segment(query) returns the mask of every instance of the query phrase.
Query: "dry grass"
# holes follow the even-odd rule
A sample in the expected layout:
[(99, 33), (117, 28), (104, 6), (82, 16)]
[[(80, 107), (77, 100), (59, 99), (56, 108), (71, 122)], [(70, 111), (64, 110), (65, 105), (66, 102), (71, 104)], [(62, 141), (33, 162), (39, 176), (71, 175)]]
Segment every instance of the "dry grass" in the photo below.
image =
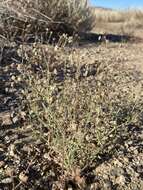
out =
[(95, 18), (98, 23), (98, 21), (101, 22), (99, 21), (103, 22), (101, 21), (110, 22), (117, 22), (115, 23), (122, 22), (131, 22), (133, 20), (138, 22), (142, 20), (143, 16), (143, 10), (137, 9), (121, 10), (122, 11), (118, 10), (102, 9), (95, 8), (94, 10), (93, 8), (94, 15), (95, 13)]
[(27, 34), (36, 35), (43, 33), (53, 32), (57, 35), (63, 33), (67, 33), (71, 35), (78, 32), (90, 30), (92, 26), (92, 17), (90, 9), (87, 4), (87, 0), (82, 0), (78, 1), (74, 0), (47, 0), (41, 0), (37, 1), (31, 0), (27, 0), (23, 1), (19, 0), (15, 0), (13, 1), (10, 0), (6, 1), (1, 1), (0, 5), (1, 9), (1, 26), (2, 34), (8, 35), (6, 33), (21, 35)]
[(142, 21), (143, 17), (143, 11), (142, 9), (138, 9), (120, 10), (102, 9), (98, 8), (92, 9), (93, 13), (95, 16), (95, 30), (98, 29), (101, 31), (103, 30), (103, 32), (111, 33), (111, 31), (115, 33), (122, 34), (132, 35), (138, 30), (139, 30), (143, 29), (143, 25)]

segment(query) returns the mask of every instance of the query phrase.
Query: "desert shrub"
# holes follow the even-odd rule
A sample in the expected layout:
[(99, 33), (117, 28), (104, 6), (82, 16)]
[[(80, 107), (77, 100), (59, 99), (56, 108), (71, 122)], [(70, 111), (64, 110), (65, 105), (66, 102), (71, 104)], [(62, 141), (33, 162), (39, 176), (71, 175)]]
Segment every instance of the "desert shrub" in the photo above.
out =
[(71, 35), (75, 32), (84, 31), (90, 30), (92, 26), (92, 17), (90, 9), (87, 4), (87, 0), (40, 0), (36, 1), (32, 0), (24, 0), (26, 1), (18, 0), (12, 0), (14, 1), (8, 0), (10, 1), (1, 1), (0, 5), (1, 9), (1, 29), (3, 33), (9, 34), (9, 33), (21, 35), (22, 34), (36, 34), (49, 31), (52, 31), (57, 34), (57, 32), (62, 33), (67, 33)]
[[(27, 61), (27, 65), (25, 68), (24, 79), (27, 83), (24, 93), (26, 100), (28, 116), (36, 139), (42, 139), (43, 142), (48, 144), (48, 146), (52, 152), (56, 155), (54, 159), (59, 159), (58, 162), (62, 164), (63, 170), (70, 172), (75, 167), (83, 168), (90, 165), (105, 154), (109, 155), (116, 151), (117, 146), (119, 146), (118, 141), (121, 137), (121, 133), (126, 135), (128, 135), (128, 126), (139, 121), (137, 118), (139, 111), (137, 108), (136, 101), (129, 95), (130, 93), (119, 92), (119, 88), (120, 80), (125, 78), (126, 73), (122, 73), (121, 78), (118, 79), (115, 71), (116, 83), (113, 74), (106, 65), (95, 65), (96, 69), (96, 76), (82, 77), (80, 73), (83, 62), (79, 64), (79, 57), (77, 60), (75, 52), (73, 58), (71, 59), (72, 52), (67, 52), (60, 49), (50, 49), (40, 45), (36, 45), (29, 53)], [(66, 68), (68, 68), (68, 73), (69, 75), (71, 69), (71, 75), (65, 76), (63, 80), (63, 74), (67, 72)], [(76, 64), (75, 73), (76, 74), (72, 75), (72, 69)]]

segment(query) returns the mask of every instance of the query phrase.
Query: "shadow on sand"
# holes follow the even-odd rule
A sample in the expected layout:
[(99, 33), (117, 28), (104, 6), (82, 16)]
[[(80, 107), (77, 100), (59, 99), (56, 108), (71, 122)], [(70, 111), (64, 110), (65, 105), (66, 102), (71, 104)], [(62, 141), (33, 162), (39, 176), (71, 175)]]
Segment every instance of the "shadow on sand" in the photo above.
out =
[(90, 33), (81, 33), (79, 34), (80, 38), (80, 45), (84, 44), (85, 43), (93, 43), (108, 42), (118, 43), (123, 42), (127, 42), (131, 40), (131, 36), (126, 35), (106, 34), (101, 34), (89, 32)]
[[(112, 42), (116, 43), (127, 42), (131, 40), (132, 38), (132, 37), (127, 35), (109, 34), (102, 34), (90, 32), (82, 32), (74, 34), (73, 33), (74, 39), (75, 37), (74, 42), (78, 43), (80, 45), (97, 43), (106, 42)], [(50, 37), (49, 34), (43, 33), (39, 33), (41, 34), (33, 35), (28, 34), (23, 38), (20, 36), (15, 36), (14, 40), (17, 44), (18, 45), (22, 44), (23, 42), (26, 43), (30, 44), (32, 43), (39, 42), (43, 44), (48, 44), (46, 43), (54, 44), (58, 43), (59, 39), (61, 39), (61, 34), (55, 34), (53, 33)], [(70, 33), (69, 36), (71, 36)]]

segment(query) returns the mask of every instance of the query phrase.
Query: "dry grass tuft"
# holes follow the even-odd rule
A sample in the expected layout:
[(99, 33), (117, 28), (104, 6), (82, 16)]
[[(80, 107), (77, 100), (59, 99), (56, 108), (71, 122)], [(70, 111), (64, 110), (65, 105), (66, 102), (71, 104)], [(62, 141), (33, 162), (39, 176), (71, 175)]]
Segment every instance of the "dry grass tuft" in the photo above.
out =
[(81, 1), (73, 0), (40, 0), (36, 1), (32, 0), (24, 0), (26, 1), (18, 0), (10, 0), (6, 1), (1, 1), (0, 6), (2, 10), (1, 13), (1, 29), (3, 34), (7, 35), (7, 33), (18, 35), (27, 34), (27, 33), (32, 35), (52, 31), (58, 35), (58, 33), (65, 33), (72, 34), (77, 32), (82, 31), (90, 30), (92, 26), (92, 17), (90, 9), (87, 4), (87, 0), (79, 0)]

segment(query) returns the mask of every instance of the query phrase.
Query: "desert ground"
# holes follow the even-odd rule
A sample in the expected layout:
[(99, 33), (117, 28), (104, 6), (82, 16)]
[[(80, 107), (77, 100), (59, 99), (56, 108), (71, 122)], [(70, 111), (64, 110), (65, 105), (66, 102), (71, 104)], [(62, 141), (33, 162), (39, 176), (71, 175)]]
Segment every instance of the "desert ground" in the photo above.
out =
[(139, 20), (143, 18), (143, 14), (129, 21), (126, 15), (135, 14), (134, 12), (124, 13), (126, 16), (121, 17), (123, 13), (117, 13), (117, 11), (107, 10), (101, 10), (98, 8), (95, 12), (95, 25), (92, 31), (82, 35), (80, 40), (72, 45), (60, 47), (53, 45), (38, 43), (23, 43), (7, 42), (6, 39), (1, 38), (0, 67), (0, 190), (60, 190), (64, 189), (71, 190), (77, 189), (94, 190), (143, 190), (143, 70), (143, 23)]

